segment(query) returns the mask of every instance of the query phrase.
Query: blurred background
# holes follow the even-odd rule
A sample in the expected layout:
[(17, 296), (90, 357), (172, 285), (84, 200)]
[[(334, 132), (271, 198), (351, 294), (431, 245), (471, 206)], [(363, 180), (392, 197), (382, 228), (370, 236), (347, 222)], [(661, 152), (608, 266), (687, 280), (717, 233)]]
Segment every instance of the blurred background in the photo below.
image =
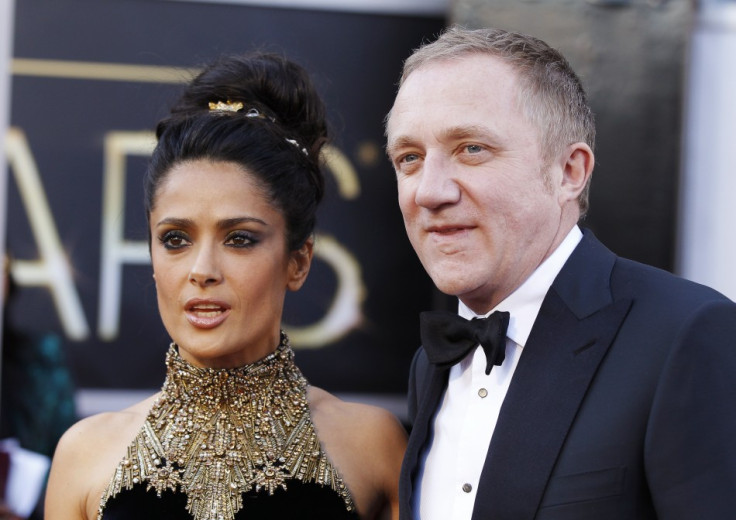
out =
[(376, 403), (405, 419), (404, 393), (410, 360), (418, 344), (418, 312), (432, 308), (453, 307), (454, 302), (436, 293), (407, 242), (396, 200), (394, 173), (384, 154), (383, 119), (391, 106), (403, 60), (424, 40), (429, 40), (450, 22), (472, 27), (493, 26), (534, 34), (562, 51), (582, 78), (598, 121), (598, 140), (589, 214), (585, 223), (617, 254), (673, 271), (736, 297), (736, 244), (734, 240), (736, 177), (736, 0), (269, 0), (256, 1), (90, 0), (0, 0), (0, 98), (0, 127), (5, 135), (0, 178), (0, 243), (5, 246), (12, 289), (3, 301), (2, 437), (20, 438), (21, 447), (50, 456), (59, 432), (75, 419), (104, 410), (119, 409), (155, 392), (164, 380), (164, 355), (170, 341), (159, 319), (148, 256), (141, 181), (152, 146), (154, 125), (198, 68), (220, 54), (262, 49), (283, 53), (308, 68), (326, 101), (334, 140), (327, 156), (328, 194), (319, 215), (316, 261), (305, 288), (288, 298), (285, 320), (301, 369), (312, 383), (349, 399)]

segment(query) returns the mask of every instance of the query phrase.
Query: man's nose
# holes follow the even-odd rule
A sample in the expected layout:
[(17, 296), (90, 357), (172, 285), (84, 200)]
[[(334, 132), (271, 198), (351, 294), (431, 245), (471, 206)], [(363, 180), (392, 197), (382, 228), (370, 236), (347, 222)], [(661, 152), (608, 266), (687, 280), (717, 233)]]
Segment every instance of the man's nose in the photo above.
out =
[(434, 210), (444, 205), (457, 203), (460, 199), (460, 187), (455, 181), (451, 162), (438, 153), (427, 153), (423, 163), (415, 196), (415, 202), (419, 206)]

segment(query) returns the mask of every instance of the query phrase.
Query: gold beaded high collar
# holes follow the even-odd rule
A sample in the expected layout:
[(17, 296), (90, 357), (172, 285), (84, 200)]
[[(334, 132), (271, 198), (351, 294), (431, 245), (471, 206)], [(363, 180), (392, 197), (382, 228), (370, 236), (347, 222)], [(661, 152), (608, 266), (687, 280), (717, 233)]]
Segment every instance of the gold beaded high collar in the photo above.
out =
[(143, 426), (127, 451), (127, 455), (119, 464), (101, 499), (98, 518), (101, 519), (107, 501), (125, 489), (145, 484), (147, 490), (154, 489), (159, 496), (166, 490), (187, 494), (187, 509), (196, 520), (231, 520), (243, 506), (242, 494), (251, 490), (272, 494), (279, 488), (287, 489), (288, 481), (294, 479), (330, 487), (342, 497), (348, 510), (354, 510), (354, 504), (346, 486), (321, 447), (310, 416), (306, 394), (307, 382), (293, 361), (294, 355), (286, 335), (282, 331), (280, 344), (275, 352), (258, 362), (234, 369), (197, 368), (181, 358), (174, 343), (170, 347), (166, 357), (167, 373), (161, 394), (150, 411)]

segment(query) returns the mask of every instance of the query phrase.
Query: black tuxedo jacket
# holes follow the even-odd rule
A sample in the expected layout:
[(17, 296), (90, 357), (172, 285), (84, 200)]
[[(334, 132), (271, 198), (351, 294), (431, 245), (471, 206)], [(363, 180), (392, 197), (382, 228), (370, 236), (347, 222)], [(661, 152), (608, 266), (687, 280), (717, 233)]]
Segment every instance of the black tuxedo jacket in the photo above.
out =
[[(587, 231), (547, 293), (508, 390), (487, 454), (477, 454), (485, 459), (474, 507), (473, 520), (627, 520), (650, 519), (717, 520), (736, 519), (736, 304), (711, 289), (678, 278), (666, 272), (614, 256)], [(402, 520), (416, 518), (412, 508), (414, 479), (421, 454), (431, 434), (432, 420), (446, 388), (448, 371), (430, 365), (421, 347), (412, 362), (409, 392), (409, 411), (413, 426), (402, 469), (400, 487)]]

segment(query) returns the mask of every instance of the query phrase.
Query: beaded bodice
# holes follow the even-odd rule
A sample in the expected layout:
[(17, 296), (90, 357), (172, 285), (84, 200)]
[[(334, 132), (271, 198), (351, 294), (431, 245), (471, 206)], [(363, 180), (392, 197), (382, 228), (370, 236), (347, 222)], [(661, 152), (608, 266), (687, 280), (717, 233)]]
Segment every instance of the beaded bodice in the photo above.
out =
[(331, 487), (344, 501), (348, 512), (355, 509), (350, 493), (320, 445), (311, 418), (306, 395), (307, 382), (293, 361), (294, 356), (284, 333), (276, 351), (257, 363), (234, 369), (211, 369), (192, 366), (181, 358), (174, 343), (170, 346), (166, 359), (167, 373), (161, 394), (150, 411), (142, 428), (128, 448), (126, 457), (119, 463), (101, 499), (98, 518), (102, 518), (106, 502), (123, 490), (142, 484), (159, 495), (168, 490), (187, 495), (187, 509), (195, 520), (231, 520), (243, 506), (242, 494), (252, 490), (272, 495), (279, 488), (287, 489), (289, 479)]

